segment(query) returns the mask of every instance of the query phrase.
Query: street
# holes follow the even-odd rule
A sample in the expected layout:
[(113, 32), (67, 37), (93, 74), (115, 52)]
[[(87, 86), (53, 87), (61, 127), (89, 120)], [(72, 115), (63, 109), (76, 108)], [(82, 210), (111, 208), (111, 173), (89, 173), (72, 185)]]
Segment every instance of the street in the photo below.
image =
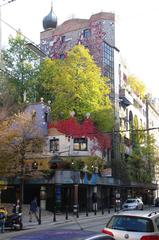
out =
[(96, 217), (87, 217), (80, 219), (75, 218), (77, 217), (72, 216), (71, 221), (60, 223), (50, 223), (43, 225), (38, 225), (28, 228), (25, 230), (13, 232), (10, 231), (0, 235), (0, 239), (3, 240), (32, 240), (30, 239), (39, 240), (53, 240), (74, 239), (78, 239), (78, 237), (82, 237), (84, 239), (86, 237), (101, 233), (101, 229), (104, 227), (106, 222), (107, 222), (111, 215), (106, 214), (104, 215), (100, 215)]
[[(86, 217), (85, 213), (80, 213), (78, 218), (72, 214), (69, 215), (68, 220), (65, 219), (65, 215), (57, 215), (56, 222), (52, 222), (52, 217), (49, 216), (48, 221), (43, 220), (41, 225), (38, 224), (37, 221), (32, 222), (30, 225), (28, 221), (25, 221), (23, 230), (19, 231), (6, 230), (5, 234), (0, 234), (0, 240), (45, 240), (64, 240), (68, 239), (75, 240), (81, 239), (83, 240), (89, 236), (90, 236), (101, 233), (101, 229), (103, 229), (110, 218), (114, 213), (114, 209), (113, 208), (109, 214), (107, 210), (102, 216), (101, 212), (97, 212), (97, 215), (94, 215), (94, 212), (88, 214), (90, 215)], [(158, 211), (158, 208), (150, 206), (145, 206), (144, 210), (145, 209), (148, 209), (154, 211)]]

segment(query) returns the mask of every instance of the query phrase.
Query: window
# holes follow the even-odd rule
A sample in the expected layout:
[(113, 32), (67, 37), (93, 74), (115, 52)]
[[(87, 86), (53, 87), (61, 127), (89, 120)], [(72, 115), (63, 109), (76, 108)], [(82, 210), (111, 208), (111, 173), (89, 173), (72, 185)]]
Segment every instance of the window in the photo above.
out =
[(49, 113), (45, 112), (44, 116), (44, 120), (47, 124), (48, 118), (48, 114)]
[(60, 59), (64, 59), (65, 58), (65, 54), (60, 54)]
[(105, 164), (108, 166), (110, 166), (111, 160), (111, 150), (109, 149), (105, 149), (103, 153), (104, 161), (105, 159)]
[(152, 221), (149, 219), (144, 218), (136, 216), (123, 216), (117, 215), (119, 216), (113, 216), (109, 222), (108, 221), (107, 227), (110, 228), (125, 231), (142, 232), (153, 232), (154, 230)]
[(89, 29), (85, 29), (83, 32), (83, 37), (86, 38), (90, 37), (91, 33)]
[(104, 75), (111, 79), (112, 81), (114, 78), (114, 49), (109, 45), (105, 42), (104, 43), (104, 54), (103, 58), (104, 68)]
[(87, 139), (85, 138), (74, 138), (73, 149), (73, 150), (78, 151), (87, 151)]
[(54, 137), (53, 139), (50, 139), (50, 152), (55, 152), (59, 151), (59, 139), (58, 139)]
[(66, 36), (62, 36), (61, 39), (62, 43), (65, 42), (66, 38)]

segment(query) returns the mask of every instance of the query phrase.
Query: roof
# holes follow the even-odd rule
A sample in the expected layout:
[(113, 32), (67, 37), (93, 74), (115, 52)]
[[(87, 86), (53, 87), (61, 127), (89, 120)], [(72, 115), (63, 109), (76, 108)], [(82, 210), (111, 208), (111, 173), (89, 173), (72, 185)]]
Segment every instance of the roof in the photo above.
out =
[(65, 33), (74, 31), (78, 29), (88, 28), (86, 27), (88, 27), (88, 23), (89, 23), (87, 19), (72, 19), (65, 21), (65, 22), (57, 27), (53, 33), (53, 37), (55, 35), (60, 35)]
[[(104, 20), (115, 21), (115, 15), (114, 13), (106, 12), (101, 12), (99, 13), (94, 14), (88, 19), (84, 19), (76, 18), (70, 19), (62, 23), (61, 25), (57, 26), (55, 30), (51, 32), (52, 36), (61, 35), (62, 35), (69, 32), (75, 31), (79, 29), (89, 28), (91, 23), (95, 21)], [(43, 33), (46, 31), (42, 32)]]

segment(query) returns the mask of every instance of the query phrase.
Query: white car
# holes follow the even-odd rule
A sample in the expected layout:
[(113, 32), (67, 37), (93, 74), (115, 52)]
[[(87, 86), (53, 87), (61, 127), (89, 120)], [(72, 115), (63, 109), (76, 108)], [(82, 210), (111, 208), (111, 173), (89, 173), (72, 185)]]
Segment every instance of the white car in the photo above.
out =
[(117, 213), (112, 216), (110, 220), (102, 231), (104, 233), (114, 237), (117, 240), (159, 240), (159, 212), (155, 211), (151, 211), (145, 210), (143, 211), (122, 211)]
[(131, 199), (127, 199), (122, 206), (122, 209), (125, 210), (143, 210), (143, 207), (144, 205), (141, 199), (139, 198), (129, 198)]

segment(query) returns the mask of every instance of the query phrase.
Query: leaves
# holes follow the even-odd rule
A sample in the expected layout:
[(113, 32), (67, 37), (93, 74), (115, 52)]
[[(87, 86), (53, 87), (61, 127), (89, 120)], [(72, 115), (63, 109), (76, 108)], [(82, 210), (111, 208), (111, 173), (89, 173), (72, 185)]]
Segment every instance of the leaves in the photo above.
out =
[(33, 121), (31, 114), (25, 113), (20, 113), (18, 114), (13, 116), (2, 121), (1, 120), (0, 133), (0, 175), (4, 175), (4, 176), (17, 174), (21, 172), (25, 165), (25, 162), (26, 154), (30, 145), (33, 146), (38, 145), (39, 147), (43, 144), (43, 139), (41, 135)]
[(35, 54), (25, 47), (27, 42), (22, 36), (20, 32), (18, 32), (15, 38), (11, 37), (9, 39), (9, 45), (8, 49), (4, 50), (3, 50), (2, 54), (3, 60), (3, 69), (4, 73), (8, 76), (6, 79), (5, 83), (8, 88), (9, 86), (9, 91), (11, 92), (14, 97), (14, 101), (18, 104), (23, 102), (24, 100), (24, 95), (27, 91), (28, 95), (28, 99), (29, 97), (29, 90), (31, 87), (33, 91), (32, 85), (31, 83), (37, 72), (38, 61), (36, 60), (38, 59), (36, 54)]
[(144, 99), (146, 92), (146, 87), (145, 85), (140, 79), (133, 75), (130, 75), (128, 78), (128, 82), (130, 85), (130, 86), (136, 94), (138, 96), (142, 98), (140, 99)]
[(100, 68), (96, 65), (93, 59), (88, 50), (81, 45), (78, 45), (68, 52), (66, 59), (54, 60), (47, 59), (43, 63), (40, 69), (38, 78), (37, 79), (38, 87), (41, 86), (40, 88), (41, 92), (45, 93), (45, 99), (49, 100), (48, 97), (53, 96), (52, 109), (52, 114), (54, 119), (57, 120), (63, 118), (65, 119), (68, 118), (71, 111), (75, 111), (76, 117), (80, 120), (82, 120), (87, 112), (93, 113), (93, 117), (96, 115), (97, 122), (99, 118), (96, 113), (100, 112), (102, 116), (105, 110), (111, 109), (111, 104), (108, 96), (109, 94), (109, 88), (106, 83), (107, 79), (101, 76), (101, 72)]
[(153, 136), (154, 135), (147, 134), (149, 135), (146, 134), (144, 143), (143, 140), (141, 145), (140, 140), (139, 138), (134, 138), (133, 141), (133, 148), (131, 156), (128, 159), (127, 166), (128, 164), (129, 177), (130, 175), (131, 180), (138, 182), (152, 183), (151, 182), (154, 175), (154, 167), (156, 163), (155, 152), (155, 143), (154, 145), (155, 140)]

